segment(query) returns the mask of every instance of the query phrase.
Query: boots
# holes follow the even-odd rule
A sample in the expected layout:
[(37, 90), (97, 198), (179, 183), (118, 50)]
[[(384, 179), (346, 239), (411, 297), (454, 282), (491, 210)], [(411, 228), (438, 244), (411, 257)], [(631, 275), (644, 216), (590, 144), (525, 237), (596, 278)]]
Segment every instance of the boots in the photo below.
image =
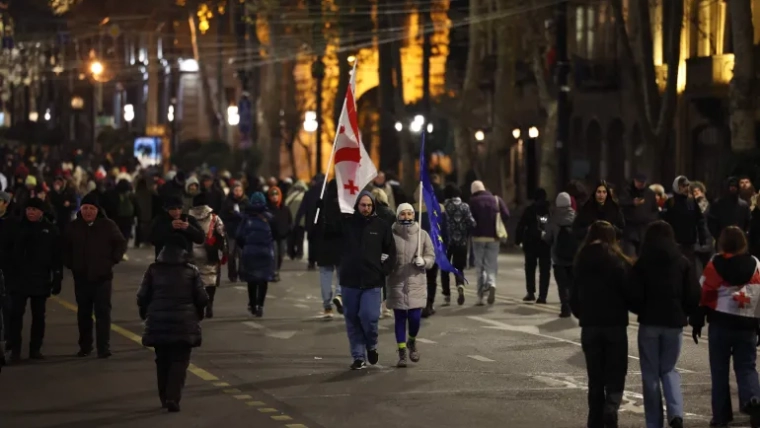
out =
[(407, 353), (405, 348), (402, 348), (398, 350), (399, 359), (397, 363), (397, 367), (399, 368), (403, 368), (407, 367)]
[(420, 359), (420, 355), (416, 345), (416, 340), (411, 340), (407, 342), (407, 348), (409, 352), (409, 357), (412, 362), (417, 363)]

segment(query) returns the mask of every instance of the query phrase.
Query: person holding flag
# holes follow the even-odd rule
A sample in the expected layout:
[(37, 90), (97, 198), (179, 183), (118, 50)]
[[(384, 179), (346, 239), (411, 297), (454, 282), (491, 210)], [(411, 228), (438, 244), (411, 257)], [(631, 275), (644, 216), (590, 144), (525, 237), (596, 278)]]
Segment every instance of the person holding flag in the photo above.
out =
[[(422, 228), (429, 233), (435, 253), (435, 265), (442, 271), (452, 273), (464, 283), (464, 274), (452, 265), (447, 254), (442, 224), (446, 225), (444, 213), (441, 206), (438, 202), (430, 177), (425, 156), (425, 136), (423, 132), (420, 156), (420, 180), (419, 192), (414, 195), (419, 198), (420, 216)], [(431, 269), (427, 274), (428, 288), (427, 305), (423, 313), (423, 317), (429, 316), (435, 313), (433, 305), (437, 286), (436, 280), (438, 269)], [(422, 215), (426, 210), (427, 216)], [(431, 278), (431, 272), (435, 273)]]
[[(369, 191), (361, 191), (377, 174), (377, 169), (372, 163), (360, 138), (354, 93), (356, 62), (346, 94), (330, 161), (335, 164), (335, 179), (341, 215), (340, 219), (323, 219), (327, 233), (342, 238), (342, 251), (339, 270), (339, 282), (341, 286), (343, 310), (353, 363), (350, 368), (355, 371), (366, 368), (365, 360), (374, 366), (380, 358), (377, 350), (378, 336), (378, 327), (382, 297), (382, 289), (391, 270), (395, 266), (396, 250), (390, 225), (376, 215), (376, 202)], [(319, 201), (315, 221), (317, 223), (324, 204), (323, 200), (325, 185)]]

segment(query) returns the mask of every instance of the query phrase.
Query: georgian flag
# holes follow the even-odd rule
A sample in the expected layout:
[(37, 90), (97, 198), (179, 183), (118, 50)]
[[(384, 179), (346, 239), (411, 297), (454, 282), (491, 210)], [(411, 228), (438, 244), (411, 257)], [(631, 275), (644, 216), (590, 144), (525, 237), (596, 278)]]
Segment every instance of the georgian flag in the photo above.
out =
[(712, 262), (708, 263), (700, 279), (702, 290), (700, 305), (707, 307), (719, 312), (752, 318), (760, 318), (760, 265), (760, 261), (754, 257), (756, 265), (755, 273), (745, 286), (737, 286), (726, 284), (717, 272)]
[(347, 90), (343, 107), (338, 125), (335, 141), (334, 154), (335, 175), (341, 212), (346, 213), (353, 213), (356, 200), (361, 190), (377, 176), (377, 170), (362, 143), (359, 130), (356, 103), (354, 98), (356, 66), (354, 66)]

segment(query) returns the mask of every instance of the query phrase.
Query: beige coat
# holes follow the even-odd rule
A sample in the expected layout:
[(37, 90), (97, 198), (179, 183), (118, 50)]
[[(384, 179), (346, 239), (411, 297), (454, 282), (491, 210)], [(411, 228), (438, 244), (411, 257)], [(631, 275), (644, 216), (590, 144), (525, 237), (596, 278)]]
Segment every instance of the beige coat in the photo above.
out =
[(429, 234), (423, 230), (421, 236), (423, 241), (422, 250), (422, 256), (425, 261), (425, 266), (421, 268), (414, 265), (414, 260), (418, 254), (418, 240), (419, 224), (417, 223), (407, 226), (395, 223), (392, 228), (397, 254), (396, 265), (387, 282), (387, 293), (386, 306), (390, 309), (406, 310), (425, 307), (427, 303), (427, 286), (426, 269), (431, 269), (435, 262), (435, 253)]
[[(217, 263), (208, 263), (208, 258), (207, 251), (204, 244), (197, 244), (193, 243), (193, 252), (192, 256), (194, 263), (200, 271), (202, 281), (204, 286), (218, 286), (218, 274), (220, 267)], [(212, 218), (212, 210), (208, 205), (190, 208), (189, 214), (197, 220), (202, 231), (208, 236), (208, 233)], [(226, 254), (227, 243), (227, 239), (223, 222), (218, 216), (214, 215), (216, 219), (215, 226), (217, 235), (224, 237), (225, 241), (222, 246)]]

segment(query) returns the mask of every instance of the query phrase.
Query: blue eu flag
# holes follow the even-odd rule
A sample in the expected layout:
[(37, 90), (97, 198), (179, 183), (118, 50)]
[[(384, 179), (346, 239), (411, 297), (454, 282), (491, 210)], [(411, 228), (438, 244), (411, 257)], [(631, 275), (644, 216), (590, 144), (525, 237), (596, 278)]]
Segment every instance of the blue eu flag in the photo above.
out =
[(435, 195), (434, 189), (431, 183), (426, 161), (425, 152), (425, 134), (423, 131), (422, 138), (422, 143), (420, 153), (420, 175), (422, 195), (427, 211), (430, 224), (430, 235), (435, 252), (436, 262), (441, 270), (452, 273), (458, 277), (464, 278), (463, 273), (452, 266), (447, 256), (447, 250), (442, 236), (441, 227), (441, 222), (443, 218), (439, 204)]

